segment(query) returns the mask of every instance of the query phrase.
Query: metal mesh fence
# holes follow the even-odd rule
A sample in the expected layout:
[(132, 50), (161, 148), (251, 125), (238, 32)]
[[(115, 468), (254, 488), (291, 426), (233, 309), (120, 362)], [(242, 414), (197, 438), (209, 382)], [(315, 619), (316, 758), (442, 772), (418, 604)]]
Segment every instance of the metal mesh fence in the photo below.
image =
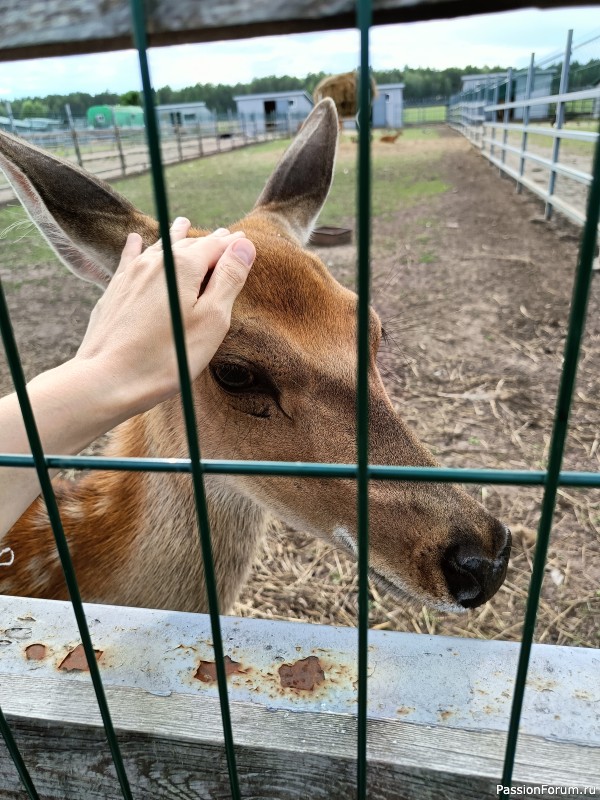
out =
[[(152, 93), (147, 59), (143, 5), (141, 0), (131, 0), (135, 39), (139, 55), (146, 110), (146, 121), (158, 218), (164, 249), (165, 270), (180, 376), (189, 458), (177, 461), (154, 459), (49, 458), (44, 454), (29, 401), (3, 291), (0, 284), (0, 325), (8, 360), (28, 432), (32, 456), (0, 455), (0, 465), (36, 468), (49, 513), (123, 797), (132, 796), (117, 738), (113, 727), (48, 471), (53, 466), (100, 469), (179, 471), (191, 474), (195, 493), (198, 527), (204, 560), (231, 796), (241, 798), (236, 766), (234, 740), (229, 710), (222, 640), (203, 479), (204, 474), (214, 473), (319, 476), (356, 478), (358, 485), (359, 555), (359, 658), (357, 776), (357, 798), (367, 797), (367, 683), (369, 610), (367, 588), (368, 566), (368, 489), (370, 480), (408, 480), (438, 482), (468, 482), (517, 485), (536, 484), (545, 486), (534, 563), (510, 720), (502, 782), (508, 787), (511, 783), (530, 654), (558, 485), (600, 486), (600, 474), (560, 472), (590, 286), (600, 207), (600, 160), (597, 147), (586, 217), (573, 294), (563, 368), (556, 408), (548, 469), (539, 472), (445, 469), (370, 465), (368, 457), (368, 378), (369, 339), (368, 328), (370, 268), (369, 261), (370, 227), (369, 56), (370, 0), (358, 0), (357, 15), (361, 36), (360, 126), (358, 188), (358, 291), (357, 458), (355, 465), (257, 462), (202, 461), (198, 439), (169, 233), (169, 214), (161, 161), (159, 133), (152, 107)], [(0, 729), (30, 799), (38, 796), (6, 721), (0, 711)], [(477, 102), (487, 99), (484, 87)]]

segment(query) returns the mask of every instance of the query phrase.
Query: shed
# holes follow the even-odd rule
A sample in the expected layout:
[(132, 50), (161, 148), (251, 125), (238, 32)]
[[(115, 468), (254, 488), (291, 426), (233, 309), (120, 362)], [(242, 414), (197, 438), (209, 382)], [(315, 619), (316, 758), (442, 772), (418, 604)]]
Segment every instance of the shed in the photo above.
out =
[(506, 80), (507, 76), (507, 72), (498, 72), (494, 73), (480, 73), (461, 76), (462, 85), (461, 92), (473, 91), (477, 91), (487, 84), (493, 86)]
[[(496, 85), (501, 85), (498, 97), (499, 104), (505, 102), (507, 72), (466, 75), (461, 77), (462, 83), (462, 91), (477, 91), (488, 85), (490, 93)], [(531, 97), (543, 97), (552, 93), (552, 82), (557, 71), (552, 68), (544, 70), (535, 70), (531, 93)], [(522, 71), (513, 76), (511, 101), (515, 102), (525, 97), (527, 78), (527, 71)], [(546, 119), (549, 115), (550, 104), (530, 105), (529, 119)], [(510, 114), (511, 119), (523, 120), (523, 107), (515, 107)], [(486, 119), (492, 119), (491, 112), (486, 112)], [(490, 94), (487, 95), (487, 103), (491, 102)]]
[(89, 108), (87, 112), (87, 119), (89, 127), (100, 129), (105, 129), (115, 125), (120, 128), (129, 127), (144, 127), (144, 118), (143, 109), (138, 106), (121, 106), (97, 105)]
[[(533, 83), (530, 95), (531, 98), (540, 97), (544, 97), (552, 94), (552, 83), (556, 73), (556, 69), (536, 70), (533, 77)], [(515, 102), (525, 97), (527, 78), (527, 72), (522, 72), (515, 77), (514, 100)], [(547, 103), (543, 104), (529, 106), (529, 119), (547, 119), (550, 114), (550, 104)], [(513, 115), (514, 120), (522, 120), (524, 108), (515, 107)]]
[(163, 104), (156, 106), (156, 111), (160, 124), (167, 124), (173, 127), (187, 127), (191, 126), (195, 127), (199, 124), (212, 124), (214, 121), (214, 115), (206, 106), (206, 102), (188, 102), (182, 103)]
[(377, 85), (378, 92), (378, 96), (374, 99), (372, 109), (372, 126), (375, 128), (393, 128), (398, 129), (403, 126), (403, 95), (404, 83), (387, 83)]
[(307, 117), (313, 106), (313, 100), (306, 91), (297, 90), (286, 92), (275, 92), (258, 94), (240, 95), (233, 97), (236, 103), (238, 116), (245, 129), (250, 135), (254, 135), (292, 124), (296, 127)]

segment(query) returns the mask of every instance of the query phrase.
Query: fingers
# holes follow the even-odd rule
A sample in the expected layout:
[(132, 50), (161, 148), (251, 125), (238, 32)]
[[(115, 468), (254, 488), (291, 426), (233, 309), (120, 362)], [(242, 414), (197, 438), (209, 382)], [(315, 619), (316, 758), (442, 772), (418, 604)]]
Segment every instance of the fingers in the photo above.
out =
[(191, 222), (187, 218), (181, 217), (177, 217), (170, 229), (171, 242), (173, 244), (178, 241), (185, 239), (191, 226)]
[(133, 232), (128, 235), (122, 254), (120, 262), (117, 269), (114, 274), (115, 275), (122, 272), (131, 262), (141, 254), (143, 247), (143, 242), (141, 236), (137, 233)]
[(202, 297), (209, 302), (225, 302), (230, 308), (243, 287), (256, 256), (256, 249), (250, 240), (243, 238), (243, 233), (242, 236), (229, 244), (217, 262)]

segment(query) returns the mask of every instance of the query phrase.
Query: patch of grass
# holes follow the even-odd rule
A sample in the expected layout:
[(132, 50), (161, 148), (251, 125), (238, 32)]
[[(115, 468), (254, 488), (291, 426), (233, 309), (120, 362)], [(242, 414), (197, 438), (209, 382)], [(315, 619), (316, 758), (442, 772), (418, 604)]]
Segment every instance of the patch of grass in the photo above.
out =
[(419, 259), (419, 263), (426, 264), (434, 263), (437, 259), (435, 253), (427, 251), (422, 253)]
[(20, 205), (15, 200), (15, 204), (0, 209), (0, 263), (4, 272), (12, 275), (37, 263), (47, 264), (57, 259), (53, 252)]
[(446, 105), (432, 105), (430, 106), (405, 107), (403, 110), (403, 119), (405, 124), (418, 123), (416, 124), (431, 122), (443, 122), (446, 118)]
[[(168, 167), (165, 170), (170, 216), (174, 218), (179, 215), (187, 216), (197, 227), (214, 228), (232, 223), (246, 214), (252, 209), (261, 190), (284, 149), (289, 142), (274, 141)], [(113, 184), (116, 190), (122, 193), (137, 207), (148, 214), (155, 215), (151, 175), (147, 174), (118, 181)]]
[[(273, 169), (289, 142), (275, 141), (167, 167), (165, 172), (171, 218), (181, 215), (189, 217), (194, 225), (211, 229), (232, 223), (250, 211)], [(373, 217), (389, 218), (402, 209), (414, 206), (422, 200), (446, 191), (450, 187), (439, 178), (438, 162), (442, 156), (430, 151), (425, 154), (413, 148), (405, 150), (375, 143), (373, 149)], [(45, 241), (28, 221), (25, 212), (16, 204), (0, 211), (0, 261), (12, 272), (32, 263), (49, 263), (56, 258)], [(337, 162), (334, 183), (320, 221), (321, 224), (354, 225), (356, 206), (357, 155), (355, 146), (346, 138), (342, 144)], [(139, 209), (155, 216), (151, 176), (146, 174), (113, 182), (114, 188), (125, 196)], [(430, 129), (406, 131), (405, 140), (414, 141), (439, 138), (437, 131)]]

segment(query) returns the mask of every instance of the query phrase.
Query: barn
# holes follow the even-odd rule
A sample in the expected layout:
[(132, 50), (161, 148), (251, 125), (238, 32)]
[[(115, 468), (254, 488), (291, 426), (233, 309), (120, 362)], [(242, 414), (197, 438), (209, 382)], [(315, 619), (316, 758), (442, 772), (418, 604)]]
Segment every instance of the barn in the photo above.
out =
[(313, 106), (313, 100), (307, 92), (300, 90), (285, 92), (275, 92), (235, 96), (238, 117), (244, 128), (249, 135), (261, 134), (268, 130), (274, 130), (278, 127), (285, 127), (292, 123), (296, 127), (306, 118)]
[[(505, 72), (462, 75), (462, 91), (477, 91), (488, 86), (491, 90), (497, 85), (501, 86), (498, 99), (501, 104), (505, 100), (507, 73)], [(555, 69), (548, 69), (544, 70), (536, 69), (533, 78), (533, 84), (530, 95), (532, 97), (542, 97), (552, 94), (552, 83), (556, 73)], [(519, 72), (514, 76), (512, 90), (512, 101), (515, 102), (524, 98), (526, 93), (527, 70)], [(546, 119), (549, 115), (549, 104), (543, 104), (530, 106), (529, 119)], [(516, 107), (511, 114), (511, 118), (518, 120), (523, 120), (523, 108)], [(486, 118), (489, 122), (492, 117), (491, 112), (486, 112)], [(490, 94), (487, 101), (491, 102)]]
[(160, 124), (175, 127), (195, 127), (199, 124), (209, 124), (214, 122), (214, 116), (204, 102), (186, 102), (182, 103), (177, 103), (158, 105), (156, 111)]
[(404, 83), (386, 83), (378, 85), (378, 96), (373, 100), (372, 115), (372, 126), (378, 128), (393, 128), (397, 129), (403, 127), (403, 95)]

